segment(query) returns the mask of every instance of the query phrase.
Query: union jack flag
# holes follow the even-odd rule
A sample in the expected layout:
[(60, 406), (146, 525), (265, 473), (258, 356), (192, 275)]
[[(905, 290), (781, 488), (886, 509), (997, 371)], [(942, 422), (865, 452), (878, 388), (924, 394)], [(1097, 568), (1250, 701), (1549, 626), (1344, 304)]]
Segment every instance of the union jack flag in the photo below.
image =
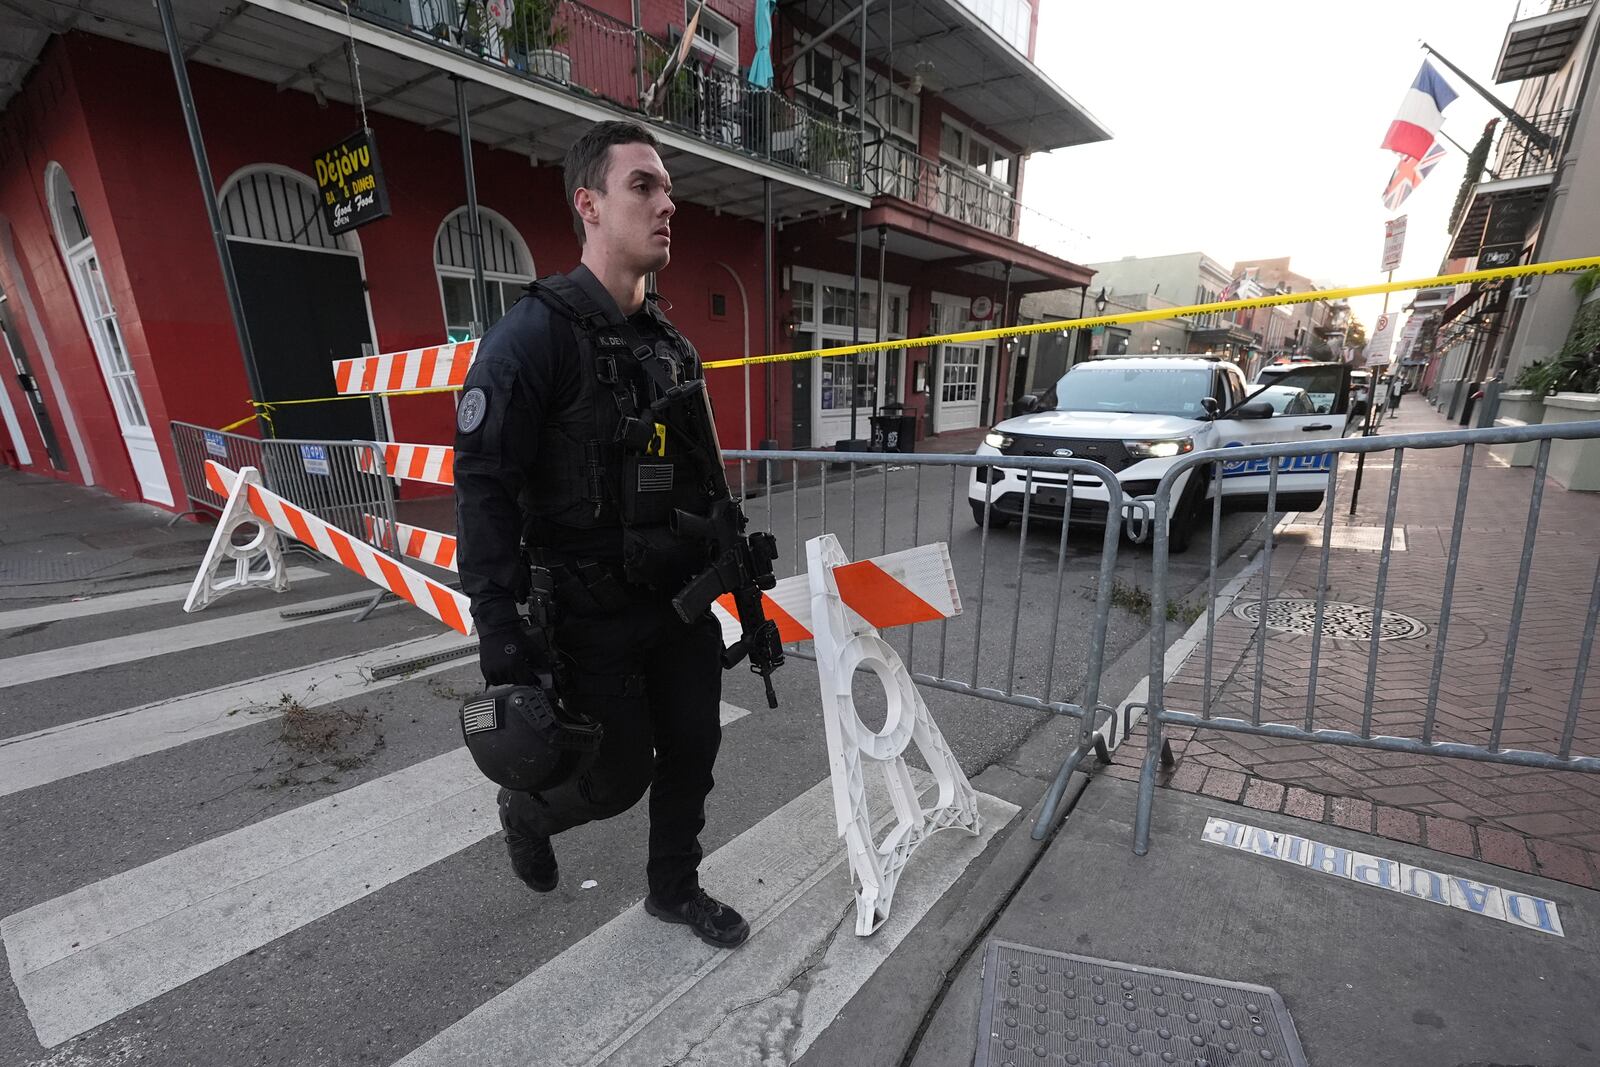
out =
[(1396, 211), (1414, 190), (1445, 155), (1447, 150), (1436, 139), (1421, 158), (1401, 157), (1383, 194), (1383, 203), (1389, 211)]

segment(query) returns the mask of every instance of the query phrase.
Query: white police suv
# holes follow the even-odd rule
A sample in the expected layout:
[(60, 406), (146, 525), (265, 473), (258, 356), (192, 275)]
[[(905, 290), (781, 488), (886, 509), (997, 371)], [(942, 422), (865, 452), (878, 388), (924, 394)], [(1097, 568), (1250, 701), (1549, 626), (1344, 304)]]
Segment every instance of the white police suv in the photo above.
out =
[[(1274, 411), (1274, 406), (1255, 397), (1265, 386), (1249, 386), (1237, 366), (1213, 357), (1116, 356), (1093, 360), (1070, 368), (1051, 391), (1022, 399), (1019, 416), (995, 425), (976, 452), (979, 456), (1058, 457), (1095, 460), (1115, 473), (1126, 497), (1150, 501), (1162, 476), (1184, 455), (1249, 445), (1340, 437), (1349, 396), (1349, 367), (1339, 363), (1301, 363), (1274, 377), (1271, 385), (1305, 390), (1315, 410)], [(1169, 522), (1170, 550), (1184, 552), (1206, 503), (1219, 489), (1228, 507), (1265, 510), (1268, 491), (1268, 460), (1222, 464), (1220, 485), (1213, 485), (1212, 464), (1196, 464), (1182, 476)], [(1097, 477), (1034, 472), (1029, 519), (1062, 519), (1067, 502), (1067, 484), (1071, 480), (1071, 521), (1106, 522), (1107, 492)], [(1028, 472), (998, 464), (992, 468), (976, 468), (968, 490), (974, 521), (997, 528), (1021, 517)], [(1313, 510), (1321, 504), (1334, 456), (1326, 454), (1280, 460), (1276, 503), (1279, 510)]]

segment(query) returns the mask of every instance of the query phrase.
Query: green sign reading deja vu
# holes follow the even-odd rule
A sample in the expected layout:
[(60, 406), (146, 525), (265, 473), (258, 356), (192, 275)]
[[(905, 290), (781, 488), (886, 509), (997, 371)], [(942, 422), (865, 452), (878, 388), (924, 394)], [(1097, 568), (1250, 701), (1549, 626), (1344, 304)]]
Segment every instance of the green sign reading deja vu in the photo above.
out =
[(314, 161), (314, 169), (321, 197), (326, 227), (331, 234), (339, 234), (388, 216), (390, 209), (373, 132), (364, 130), (349, 137), (336, 146), (320, 154)]

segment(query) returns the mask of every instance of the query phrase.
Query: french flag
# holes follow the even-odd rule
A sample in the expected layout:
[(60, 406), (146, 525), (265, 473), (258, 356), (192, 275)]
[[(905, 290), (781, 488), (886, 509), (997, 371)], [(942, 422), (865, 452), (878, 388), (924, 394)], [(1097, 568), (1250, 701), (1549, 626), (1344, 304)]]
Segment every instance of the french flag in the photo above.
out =
[(1433, 143), (1442, 122), (1442, 112), (1458, 95), (1429, 63), (1424, 61), (1418, 74), (1405, 96), (1398, 115), (1391, 125), (1381, 147), (1395, 151), (1413, 159), (1421, 159)]

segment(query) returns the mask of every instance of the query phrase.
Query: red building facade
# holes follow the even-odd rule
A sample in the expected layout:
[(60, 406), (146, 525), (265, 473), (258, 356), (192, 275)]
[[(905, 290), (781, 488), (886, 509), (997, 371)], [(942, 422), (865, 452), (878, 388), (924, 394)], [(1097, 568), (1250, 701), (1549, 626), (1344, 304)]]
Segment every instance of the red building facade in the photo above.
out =
[[(1017, 193), (1027, 152), (1106, 134), (965, 6), (943, 3), (924, 29), (931, 42), (953, 29), (1059, 98), (1050, 114), (997, 96), (993, 125), (956, 105), (986, 97), (932, 91), (944, 53), (867, 51), (867, 113), (856, 113), (859, 38), (812, 35), (837, 20), (828, 4), (787, 6), (773, 33), (774, 90), (751, 89), (755, 4), (716, 0), (660, 113), (642, 114), (637, 91), (693, 10), (667, 0), (642, 3), (637, 25), (627, 4), (560, 4), (549, 50), (517, 49), (513, 40), (424, 33), (408, 0), (366, 0), (348, 23), (339, 5), (277, 0), (239, 15), (178, 3), (178, 24), (225, 235), (267, 401), (330, 395), (332, 359), (437, 344), (484, 328), (473, 308), (473, 257), (455, 87), (465, 87), (490, 321), (531, 277), (572, 268), (579, 256), (558, 168), (563, 148), (597, 117), (641, 117), (659, 131), (678, 199), (673, 262), (657, 281), (675, 320), (708, 359), (823, 346), (1006, 322), (1024, 291), (1086, 284), (1089, 272), (1029, 245)], [(217, 428), (250, 416), (251, 392), (167, 54), (151, 12), (76, 31), (41, 25), (22, 45), (19, 87), (0, 103), (0, 317), (13, 374), (5, 375), (2, 447), (25, 468), (183, 511), (186, 504), (168, 427), (173, 420)], [(946, 348), (710, 372), (723, 445), (827, 446), (851, 436), (850, 381), (855, 380), (855, 437), (866, 436), (866, 416), (885, 403), (903, 403), (925, 435), (989, 422), (1005, 405), (1009, 369), (999, 348)], [(353, 52), (392, 214), (339, 238), (318, 219), (312, 159), (361, 127)], [(453, 397), (391, 397), (383, 427), (374, 427), (364, 404), (347, 401), (275, 408), (272, 428), (283, 437), (449, 441)], [(1005, 22), (1013, 39), (1031, 43), (1037, 11), (1024, 2)], [(927, 5), (895, 5), (894, 14), (912, 29)], [(973, 319), (975, 298), (995, 304), (992, 319)], [(857, 212), (862, 236), (857, 291)]]

